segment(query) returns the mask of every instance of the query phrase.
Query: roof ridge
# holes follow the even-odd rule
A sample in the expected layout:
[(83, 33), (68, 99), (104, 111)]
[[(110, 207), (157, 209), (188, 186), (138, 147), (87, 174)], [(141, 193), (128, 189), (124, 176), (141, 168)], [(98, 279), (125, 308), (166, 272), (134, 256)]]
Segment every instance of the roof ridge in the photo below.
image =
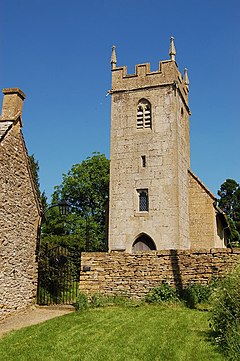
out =
[(189, 167), (188, 171), (192, 177), (196, 180), (203, 189), (216, 201), (216, 197), (207, 187), (197, 176), (197, 175), (194, 174), (190, 168)]

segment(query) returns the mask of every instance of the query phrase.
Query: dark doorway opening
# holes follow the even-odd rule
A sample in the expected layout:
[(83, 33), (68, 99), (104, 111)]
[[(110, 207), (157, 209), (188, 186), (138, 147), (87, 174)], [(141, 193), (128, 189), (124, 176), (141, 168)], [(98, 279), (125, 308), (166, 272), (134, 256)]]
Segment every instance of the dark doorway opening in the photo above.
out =
[(156, 250), (156, 248), (155, 244), (152, 239), (148, 236), (144, 234), (142, 234), (137, 238), (133, 244), (132, 251), (132, 253), (145, 252), (151, 251), (152, 250)]

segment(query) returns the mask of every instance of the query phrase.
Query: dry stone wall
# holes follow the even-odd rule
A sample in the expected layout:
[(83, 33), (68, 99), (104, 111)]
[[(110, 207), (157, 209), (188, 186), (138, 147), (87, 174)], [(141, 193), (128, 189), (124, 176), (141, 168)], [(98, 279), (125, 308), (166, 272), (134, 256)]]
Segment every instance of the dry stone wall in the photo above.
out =
[(213, 279), (222, 276), (225, 272), (233, 267), (236, 263), (240, 261), (240, 249), (205, 249), (201, 250), (174, 250), (154, 251), (150, 253), (129, 254), (121, 252), (101, 253), (82, 253), (81, 260), (80, 291), (90, 295), (94, 293), (115, 294), (125, 294), (132, 298), (142, 298), (154, 287), (161, 285), (162, 281), (165, 281), (176, 287), (183, 287), (191, 283), (202, 283), (206, 284)]

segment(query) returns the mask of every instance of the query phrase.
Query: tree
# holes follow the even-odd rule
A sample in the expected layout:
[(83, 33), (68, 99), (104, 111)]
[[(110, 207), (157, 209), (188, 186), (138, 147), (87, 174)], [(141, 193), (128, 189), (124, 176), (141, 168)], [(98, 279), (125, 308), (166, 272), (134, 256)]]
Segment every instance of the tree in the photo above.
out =
[(61, 184), (55, 187), (55, 190), (52, 196), (52, 204), (56, 204), (63, 199), (69, 202), (71, 209), (71, 213), (63, 218), (59, 214), (58, 210), (54, 207), (48, 211), (47, 216), (48, 222), (43, 226), (42, 235), (45, 241), (52, 242), (66, 246), (75, 244), (82, 250), (106, 250), (107, 232), (106, 225), (109, 188), (109, 161), (103, 154), (97, 153), (93, 153), (92, 157), (89, 157), (81, 163), (73, 165), (69, 172), (63, 175), (63, 180)]
[(38, 196), (43, 210), (45, 210), (47, 206), (47, 199), (46, 195), (44, 191), (42, 192), (40, 191), (39, 172), (39, 164), (37, 160), (35, 158), (34, 154), (33, 154), (28, 157), (29, 161), (29, 163), (32, 173), (34, 181), (36, 188), (37, 194)]
[(226, 179), (226, 181), (222, 184), (217, 194), (221, 197), (218, 201), (219, 207), (225, 212), (229, 219), (229, 226), (231, 234), (230, 235), (230, 243), (235, 246), (240, 244), (240, 186), (235, 180), (231, 179)]

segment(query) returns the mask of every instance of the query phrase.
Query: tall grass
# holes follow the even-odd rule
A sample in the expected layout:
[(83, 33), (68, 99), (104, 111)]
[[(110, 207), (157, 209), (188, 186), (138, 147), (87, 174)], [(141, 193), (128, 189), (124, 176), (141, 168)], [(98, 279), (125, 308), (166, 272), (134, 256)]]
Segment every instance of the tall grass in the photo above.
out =
[(224, 351), (228, 359), (234, 361), (240, 361), (240, 265), (238, 265), (235, 270), (227, 275), (227, 277), (220, 282), (213, 295), (213, 302), (212, 319), (213, 329), (216, 335), (216, 340), (220, 346)]

